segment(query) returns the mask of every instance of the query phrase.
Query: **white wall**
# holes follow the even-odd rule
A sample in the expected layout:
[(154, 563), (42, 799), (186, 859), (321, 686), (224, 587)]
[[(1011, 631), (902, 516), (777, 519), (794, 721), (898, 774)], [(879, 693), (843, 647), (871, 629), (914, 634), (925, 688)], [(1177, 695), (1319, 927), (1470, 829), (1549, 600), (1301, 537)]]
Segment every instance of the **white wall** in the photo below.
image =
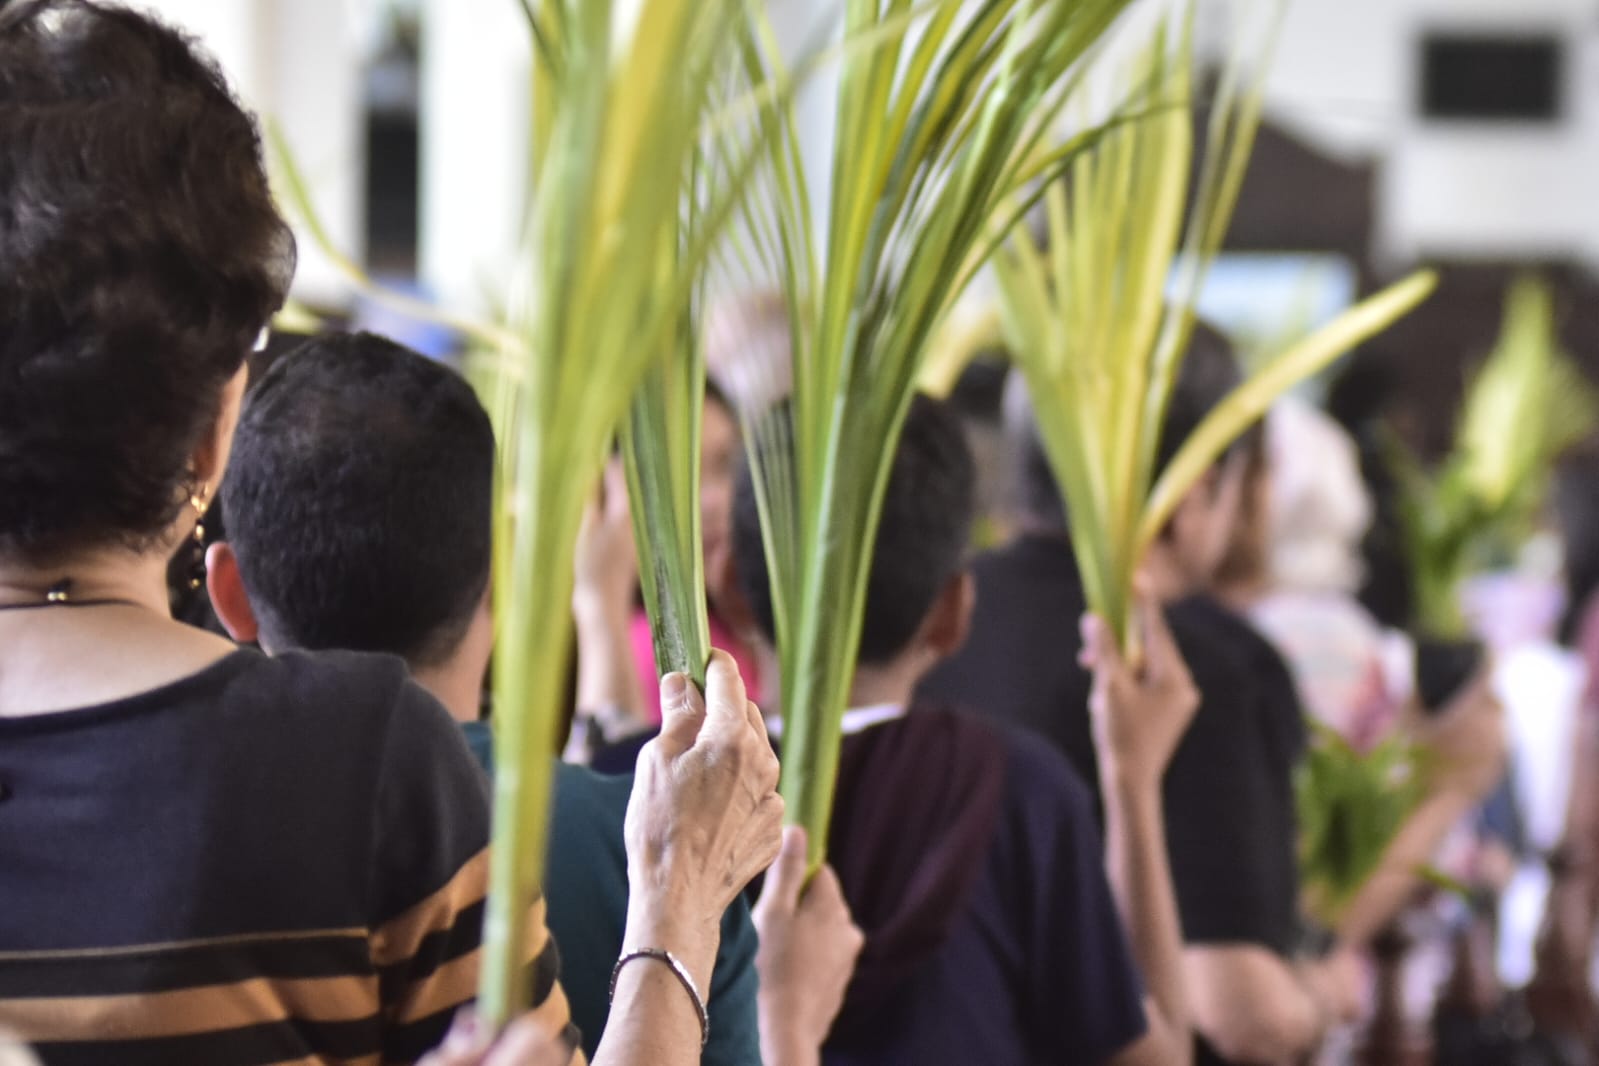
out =
[(514, 0), (424, 0), (422, 65), (420, 271), (441, 302), (454, 309), (478, 313), (505, 275), (516, 241), (527, 171), (528, 82), (531, 58), (529, 32)]
[[(527, 176), (529, 34), (514, 0), (424, 0), (423, 7), (421, 275), (449, 307), (479, 313), (506, 278), (516, 241)], [(821, 75), (808, 82), (797, 101), (801, 146), (813, 183), (813, 207), (819, 219), (826, 216), (825, 182), (831, 166), (831, 117), (836, 98), (836, 80)], [(832, 0), (770, 0), (774, 28), (791, 61), (799, 58), (812, 44), (828, 41), (842, 8)]]
[[(146, 0), (145, 6), (198, 37), (214, 56), (245, 103), (280, 126), (305, 172), (321, 217), (339, 248), (359, 261), (362, 254), (364, 151), (361, 96), (360, 6), (335, 0)], [(348, 288), (302, 233), (295, 295), (318, 302), (341, 302)]]
[(1599, 199), (1593, 195), (1595, 167), (1599, 167), (1599, 114), (1594, 91), (1599, 85), (1599, 24), (1590, 5), (1569, 0), (1525, 0), (1517, 5), (1455, 4), (1481, 11), (1444, 11), (1431, 4), (1418, 25), (1559, 32), (1566, 40), (1566, 113), (1560, 125), (1515, 127), (1495, 125), (1424, 124), (1411, 118), (1405, 126), (1383, 183), (1382, 237), (1384, 249), (1392, 256), (1443, 255), (1462, 257), (1574, 257), (1599, 264)]
[[(1425, 257), (1481, 258), (1575, 256), (1599, 266), (1599, 201), (1590, 178), (1599, 162), (1599, 20), (1591, 0), (1292, 0), (1269, 86), (1271, 117), (1324, 150), (1352, 158), (1384, 158), (1379, 189), (1377, 246), (1381, 255), (1397, 265)], [(1544, 128), (1498, 124), (1422, 123), (1416, 114), (1420, 40), (1426, 31), (1447, 30), (1557, 31), (1567, 40), (1567, 117), (1561, 125)]]
[[(1588, 176), (1599, 171), (1599, 22), (1591, 0), (1292, 0), (1268, 86), (1271, 117), (1320, 148), (1347, 158), (1382, 158), (1377, 247), (1396, 264), (1430, 256), (1475, 257), (1576, 255), (1599, 267), (1599, 202)], [(520, 210), (525, 170), (527, 35), (513, 0), (422, 0), (426, 25), (423, 62), (422, 273), (451, 305), (477, 309), (503, 276)], [(150, 6), (198, 35), (216, 55), (246, 101), (281, 124), (310, 180), (321, 213), (341, 247), (360, 258), (364, 158), (360, 106), (363, 16), (373, 0), (147, 0)], [(1563, 29), (1569, 47), (1569, 122), (1557, 129), (1422, 124), (1415, 116), (1418, 39), (1426, 27), (1486, 27)], [(824, 76), (811, 84), (801, 101), (803, 149), (819, 189), (829, 171), (834, 84)], [(780, 37), (796, 56), (838, 9), (834, 0), (770, 0)], [(336, 302), (347, 288), (303, 239), (299, 295)], [(1226, 12), (1257, 0), (1205, 0), (1200, 37), (1210, 41), (1225, 33)]]

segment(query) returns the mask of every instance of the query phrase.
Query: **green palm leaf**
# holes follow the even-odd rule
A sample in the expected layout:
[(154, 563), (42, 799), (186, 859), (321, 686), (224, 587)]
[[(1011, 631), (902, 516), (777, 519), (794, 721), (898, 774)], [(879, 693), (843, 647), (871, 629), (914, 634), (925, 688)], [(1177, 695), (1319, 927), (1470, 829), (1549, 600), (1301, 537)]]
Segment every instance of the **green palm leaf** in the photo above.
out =
[[(520, 342), (488, 351), (479, 365), (500, 439), (494, 588), (498, 649), (494, 665), (497, 758), (494, 831), (479, 1003), (487, 1020), (501, 1024), (528, 1000), (525, 923), (543, 863), (552, 760), (564, 701), (575, 541), (585, 500), (597, 483), (611, 437), (646, 376), (627, 427), (630, 479), (649, 527), (645, 548), (657, 619), (685, 610), (683, 661), (702, 656), (704, 636), (692, 620), (698, 549), (689, 487), (697, 430), (687, 413), (695, 386), (695, 362), (662, 361), (692, 349), (684, 334), (694, 291), (718, 231), (732, 215), (740, 191), (736, 180), (700, 183), (697, 168), (745, 11), (743, 0), (653, 0), (636, 8), (609, 0), (528, 0), (524, 7), (535, 33), (532, 134), (533, 180), (507, 311), (507, 329)], [(626, 8), (636, 18), (619, 25)]]
[(1356, 749), (1335, 731), (1316, 721), (1309, 722), (1314, 741), (1295, 777), (1296, 810), (1299, 817), (1299, 861), (1305, 896), (1313, 916), (1326, 928), (1335, 928), (1350, 903), (1378, 869), (1386, 851), (1426, 793), (1423, 755), (1404, 736), (1391, 736), (1365, 752)]
[[(797, 155), (790, 114), (770, 107), (751, 119), (757, 127), (775, 126), (762, 195), (750, 197), (747, 230), (759, 233), (740, 254), (778, 279), (789, 310), (792, 387), (788, 406), (746, 414), (771, 579), (785, 716), (783, 791), (791, 818), (808, 828), (814, 866), (825, 848), (843, 713), (856, 663), (867, 577), (881, 503), (895, 445), (935, 330), (995, 237), (990, 220), (1011, 213), (1018, 194), (1068, 167), (1072, 152), (1040, 152), (1086, 56), (1128, 4), (1128, 0), (990, 0), (913, 5), (905, 0), (849, 0), (845, 8), (845, 39), (873, 38), (879, 47), (847, 50), (842, 56), (826, 217), (812, 217), (811, 175)], [(756, 33), (745, 45), (747, 77), (782, 82), (786, 76), (768, 33)]]
[(695, 332), (686, 317), (672, 355), (648, 371), (635, 396), (621, 433), (641, 580), (658, 672), (684, 672), (702, 685), (710, 653), (699, 498), (701, 413), (704, 399), (705, 363)]
[(1261, 118), (1263, 64), (1275, 38), (1280, 4), (1254, 11), (1210, 109), (1208, 145), (1191, 202), (1188, 189), (1194, 161), (1191, 3), (1185, 3), (1179, 31), (1161, 22), (1133, 60), (1111, 71), (1140, 104), (1143, 118), (1114, 124), (1072, 165), (1066, 182), (1051, 185), (1044, 195), (1047, 252), (1020, 230), (994, 262), (1005, 334), (1014, 359), (1027, 380), (1042, 442), (1071, 514), (1071, 536), (1089, 604), (1136, 654), (1129, 610), (1134, 572), (1176, 505), (1232, 440), (1264, 412), (1274, 398), (1412, 308), (1433, 288), (1430, 275), (1417, 275), (1361, 304), (1265, 365), (1205, 421), (1156, 483), (1153, 469), (1166, 410), (1195, 322), (1194, 306), (1208, 266), (1222, 246)]

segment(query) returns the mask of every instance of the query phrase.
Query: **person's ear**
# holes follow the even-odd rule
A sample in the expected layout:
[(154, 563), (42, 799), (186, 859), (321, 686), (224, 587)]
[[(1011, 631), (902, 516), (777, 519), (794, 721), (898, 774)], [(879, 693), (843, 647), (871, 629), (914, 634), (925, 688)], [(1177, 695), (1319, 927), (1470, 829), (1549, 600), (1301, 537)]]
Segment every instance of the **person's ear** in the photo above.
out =
[(976, 582), (969, 572), (963, 571), (946, 582), (929, 613), (924, 630), (926, 646), (940, 659), (952, 656), (965, 644), (970, 632), (976, 599)]
[(235, 555), (227, 542), (216, 542), (206, 552), (207, 589), (213, 610), (228, 632), (237, 643), (256, 643), (259, 639), (259, 624), (245, 588)]

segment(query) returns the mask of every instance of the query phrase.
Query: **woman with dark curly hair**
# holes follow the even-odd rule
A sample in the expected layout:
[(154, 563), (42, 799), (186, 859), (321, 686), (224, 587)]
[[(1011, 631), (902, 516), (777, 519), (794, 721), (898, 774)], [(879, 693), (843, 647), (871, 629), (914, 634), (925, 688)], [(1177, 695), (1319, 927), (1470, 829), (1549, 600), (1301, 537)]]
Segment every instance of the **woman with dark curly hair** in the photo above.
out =
[[(30, 1041), (47, 1064), (414, 1062), (438, 1041), (475, 988), (489, 818), (486, 786), (450, 717), (406, 677), (398, 660), (353, 654), (261, 656), (170, 618), (166, 561), (200, 529), (225, 472), (251, 350), (285, 297), (295, 263), (294, 241), (271, 202), (256, 128), (217, 72), (183, 37), (144, 15), (86, 0), (0, 0), (0, 994), (0, 1024)], [(621, 968), (600, 1062), (696, 1062), (705, 1019), (680, 959), (714, 954), (717, 921), (735, 891), (777, 853), (776, 762), (734, 672), (714, 668), (705, 702), (693, 691), (673, 701), (666, 738), (636, 790), (628, 837), (637, 877), (627, 930), (636, 963)], [(537, 1006), (490, 1062), (568, 1062), (574, 1043), (540, 900), (527, 953)], [(432, 1062), (477, 1063), (487, 1041), (464, 1025)]]

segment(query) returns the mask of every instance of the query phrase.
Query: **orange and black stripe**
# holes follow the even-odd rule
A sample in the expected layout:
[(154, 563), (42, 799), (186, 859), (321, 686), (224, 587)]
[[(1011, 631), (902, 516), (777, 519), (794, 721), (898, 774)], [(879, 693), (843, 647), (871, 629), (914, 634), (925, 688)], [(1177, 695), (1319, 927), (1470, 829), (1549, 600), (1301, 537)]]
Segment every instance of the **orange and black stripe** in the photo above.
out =
[[(130, 1066), (176, 1062), (248, 1064), (316, 1063), (333, 1066), (413, 1062), (441, 1040), (456, 1009), (475, 995), (482, 902), (475, 861), (439, 893), (377, 930), (351, 929), (249, 935), (98, 950), (0, 952), (0, 1022), (29, 1040), (49, 1066)], [(558, 954), (543, 924), (543, 902), (534, 904), (528, 958), (534, 970), (535, 1000), (557, 1025), (567, 1026), (570, 1012), (557, 982)]]
[[(457, 1008), (475, 995), (490, 838), (488, 785), (449, 714), (412, 683), (399, 659), (341, 653), (268, 657), (242, 650), (174, 685), (91, 709), (0, 720), (0, 779), (8, 788), (0, 813), (0, 1023), (35, 1045), (46, 1066), (97, 1066), (411, 1063), (441, 1040)], [(558, 960), (538, 903), (527, 955), (549, 1019), (567, 1026), (570, 1012), (557, 987)]]

